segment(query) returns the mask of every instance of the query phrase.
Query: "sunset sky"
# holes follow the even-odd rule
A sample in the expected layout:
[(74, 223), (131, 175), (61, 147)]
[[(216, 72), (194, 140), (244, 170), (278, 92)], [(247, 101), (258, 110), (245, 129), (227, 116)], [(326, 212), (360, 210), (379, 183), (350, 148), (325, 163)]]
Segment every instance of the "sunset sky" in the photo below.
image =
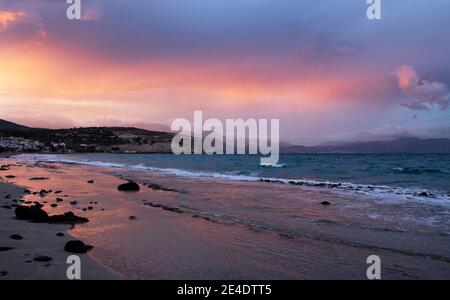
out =
[(450, 79), (450, 0), (406, 0), (382, 1), (382, 20), (370, 21), (366, 18), (367, 0), (82, 0), (83, 16), (82, 21), (68, 21), (65, 0), (0, 0), (0, 118), (32, 126), (59, 128), (64, 127), (102, 125), (128, 125), (145, 127), (154, 123), (169, 125), (171, 120), (179, 117), (192, 118), (193, 110), (203, 110), (205, 117), (226, 118), (280, 118), (282, 140), (308, 145), (337, 140), (369, 140), (411, 135), (426, 137), (450, 137), (449, 89)]

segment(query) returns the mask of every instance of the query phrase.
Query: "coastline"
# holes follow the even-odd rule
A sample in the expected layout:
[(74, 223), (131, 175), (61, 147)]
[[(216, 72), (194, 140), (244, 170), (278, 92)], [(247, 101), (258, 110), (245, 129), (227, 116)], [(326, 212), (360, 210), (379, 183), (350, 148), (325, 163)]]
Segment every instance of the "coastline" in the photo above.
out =
[[(367, 200), (293, 185), (276, 185), (264, 182), (240, 182), (216, 179), (196, 178), (183, 178), (155, 172), (138, 172), (134, 170), (43, 162), (19, 164), (8, 172), (0, 175), (16, 174), (8, 181), (35, 191), (42, 189), (62, 190), (62, 202), (55, 203), (55, 194), (42, 197), (27, 194), (26, 199), (44, 201), (44, 209), (53, 215), (71, 210), (78, 215), (89, 218), (89, 223), (76, 226), (68, 231), (71, 235), (93, 245), (94, 249), (88, 255), (119, 274), (126, 279), (365, 279), (366, 259), (369, 255), (379, 254), (387, 268), (382, 275), (387, 279), (427, 279), (450, 278), (447, 235), (442, 232), (423, 233), (423, 224), (416, 227), (403, 224), (393, 215), (392, 220), (367, 219)], [(129, 193), (117, 191), (117, 186), (123, 183), (129, 178), (139, 183), (141, 191)], [(394, 212), (376, 204), (371, 210), (402, 214), (403, 206), (395, 206)], [(106, 279), (104, 273), (97, 273), (94, 279)], [(320, 205), (321, 200), (332, 202), (330, 206)], [(29, 180), (33, 177), (44, 177), (48, 180)], [(57, 225), (49, 225), (53, 235)], [(77, 205), (69, 205), (73, 201), (77, 201)]]
[[(22, 199), (24, 188), (10, 183), (0, 182), (0, 201), (2, 206), (0, 209), (0, 246), (14, 248), (10, 250), (0, 252), (0, 271), (3, 275), (0, 280), (63, 280), (67, 279), (66, 275), (67, 267), (69, 266), (66, 262), (67, 257), (71, 254), (64, 251), (64, 246), (66, 242), (75, 238), (70, 236), (69, 231), (70, 225), (64, 225), (32, 223), (27, 221), (17, 220), (14, 215), (14, 208), (9, 205), (14, 204), (13, 200), (17, 200)], [(101, 264), (87, 254), (77, 254), (81, 257), (82, 278), (87, 280), (104, 279), (120, 279), (119, 275)], [(40, 262), (33, 259), (39, 256), (47, 256), (52, 259), (48, 262)], [(24, 238), (18, 241), (9, 237), (12, 235), (19, 235)], [(64, 236), (60, 237), (55, 234), (64, 232)], [(5, 209), (8, 205), (11, 209)], [(9, 195), (8, 199), (4, 198)]]

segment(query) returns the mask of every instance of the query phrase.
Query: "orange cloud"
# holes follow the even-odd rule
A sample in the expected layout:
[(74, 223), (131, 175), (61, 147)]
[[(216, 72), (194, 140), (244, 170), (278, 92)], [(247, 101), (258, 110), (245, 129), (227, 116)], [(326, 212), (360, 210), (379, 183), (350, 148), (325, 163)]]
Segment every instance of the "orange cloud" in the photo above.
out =
[(0, 31), (6, 30), (12, 24), (16, 23), (20, 20), (24, 18), (27, 15), (23, 12), (1, 11), (0, 11)]

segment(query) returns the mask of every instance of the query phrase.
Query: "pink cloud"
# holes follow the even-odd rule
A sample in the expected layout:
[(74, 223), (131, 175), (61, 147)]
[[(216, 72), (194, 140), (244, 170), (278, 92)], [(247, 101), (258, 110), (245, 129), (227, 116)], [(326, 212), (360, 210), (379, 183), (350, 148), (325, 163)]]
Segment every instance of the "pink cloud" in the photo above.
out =
[(404, 65), (397, 68), (392, 74), (397, 77), (399, 87), (404, 94), (410, 98), (400, 104), (413, 110), (428, 110), (430, 106), (438, 105), (441, 110), (447, 110), (450, 103), (450, 93), (447, 87), (444, 83), (432, 80), (423, 80), (418, 74), (412, 66)]
[(103, 14), (103, 11), (101, 5), (98, 3), (94, 3), (96, 4), (92, 4), (86, 7), (83, 12), (82, 19), (84, 21), (93, 21), (97, 20), (101, 18)]
[(0, 10), (0, 31), (7, 30), (10, 25), (18, 22), (26, 16), (25, 12), (3, 11)]

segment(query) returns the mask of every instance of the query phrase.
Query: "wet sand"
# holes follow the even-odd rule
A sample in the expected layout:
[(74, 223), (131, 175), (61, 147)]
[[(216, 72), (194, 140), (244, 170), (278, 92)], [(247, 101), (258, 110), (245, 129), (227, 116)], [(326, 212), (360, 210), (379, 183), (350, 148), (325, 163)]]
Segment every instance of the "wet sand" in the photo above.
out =
[[(450, 279), (449, 240), (447, 232), (410, 223), (394, 218), (390, 220), (367, 219), (367, 214), (377, 211), (382, 214), (383, 208), (370, 208), (363, 202), (354, 208), (354, 200), (342, 195), (325, 193), (291, 186), (275, 185), (268, 183), (227, 182), (218, 180), (178, 178), (161, 174), (137, 173), (133, 171), (62, 164), (17, 165), (0, 175), (6, 181), (36, 191), (43, 189), (62, 190), (60, 194), (51, 194), (44, 197), (37, 195), (25, 195), (23, 199), (42, 202), (48, 214), (58, 214), (71, 210), (78, 215), (91, 219), (89, 223), (78, 225), (69, 230), (70, 234), (95, 247), (83, 261), (86, 278), (106, 279), (110, 273), (98, 271), (97, 266), (90, 257), (117, 272), (125, 279), (366, 279), (366, 257), (375, 254), (382, 258), (382, 278), (387, 279)], [(36, 277), (64, 279), (66, 253), (62, 252), (63, 238), (53, 237), (61, 225), (32, 224), (12, 219), (13, 211), (1, 208), (2, 228), (9, 228), (2, 235), (1, 245), (5, 236), (15, 233), (24, 233), (28, 230), (49, 235), (35, 242), (41, 246), (28, 245), (12, 259), (4, 255), (8, 252), (0, 253), (0, 269), (19, 269), (27, 249), (42, 249), (56, 257), (54, 267), (45, 267), (32, 263), (34, 269), (20, 274), (7, 276), (23, 279)], [(142, 186), (139, 192), (117, 192), (117, 186), (125, 182), (124, 178), (134, 179)], [(325, 207), (319, 203), (325, 199), (333, 204)], [(45, 177), (47, 180), (29, 180), (34, 177)], [(17, 176), (6, 180), (6, 173)], [(11, 200), (0, 197), (2, 204)], [(56, 198), (62, 198), (63, 202), (56, 202)], [(12, 245), (17, 242), (6, 240)]]
[[(20, 200), (23, 195), (24, 188), (14, 185), (0, 182), (0, 232), (0, 247), (8, 247), (13, 249), (6, 251), (0, 251), (0, 280), (45, 280), (49, 279), (58, 280), (62, 280), (67, 279), (66, 272), (69, 265), (66, 263), (67, 257), (71, 254), (64, 251), (64, 246), (67, 241), (76, 239), (68, 234), (69, 225), (42, 224), (32, 223), (15, 219), (14, 212), (14, 200)], [(106, 267), (86, 254), (78, 254), (81, 259), (82, 279), (121, 279), (120, 275)], [(52, 259), (48, 262), (39, 262), (33, 260), (38, 256), (46, 256)], [(20, 235), (24, 239), (17, 240), (10, 238), (11, 235)], [(64, 232), (64, 236), (60, 237), (55, 234)], [(12, 207), (8, 210), (6, 207)]]

